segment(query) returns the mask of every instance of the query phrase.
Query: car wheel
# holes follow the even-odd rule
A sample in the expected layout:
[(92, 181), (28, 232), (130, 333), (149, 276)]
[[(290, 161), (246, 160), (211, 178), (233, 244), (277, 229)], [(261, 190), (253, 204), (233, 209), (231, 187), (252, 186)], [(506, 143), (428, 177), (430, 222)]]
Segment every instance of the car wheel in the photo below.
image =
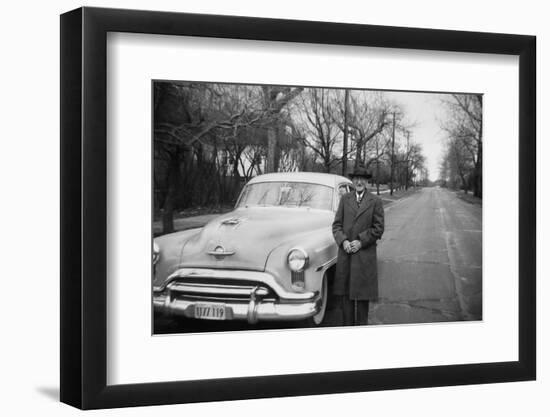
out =
[(323, 279), (321, 291), (321, 305), (318, 313), (308, 319), (308, 324), (312, 327), (316, 327), (321, 325), (324, 321), (327, 309), (328, 299), (328, 279), (326, 274), (324, 274)]

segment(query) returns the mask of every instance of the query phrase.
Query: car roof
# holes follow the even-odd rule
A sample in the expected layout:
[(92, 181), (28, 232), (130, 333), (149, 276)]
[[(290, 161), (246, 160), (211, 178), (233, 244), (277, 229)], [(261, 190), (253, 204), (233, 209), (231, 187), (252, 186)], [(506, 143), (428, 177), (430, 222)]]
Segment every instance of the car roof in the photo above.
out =
[(272, 173), (259, 175), (251, 179), (247, 184), (251, 184), (265, 182), (278, 182), (282, 181), (289, 182), (301, 182), (319, 184), (333, 187), (338, 183), (344, 182), (351, 183), (351, 182), (348, 178), (338, 175), (325, 173), (311, 172), (280, 172), (278, 173)]

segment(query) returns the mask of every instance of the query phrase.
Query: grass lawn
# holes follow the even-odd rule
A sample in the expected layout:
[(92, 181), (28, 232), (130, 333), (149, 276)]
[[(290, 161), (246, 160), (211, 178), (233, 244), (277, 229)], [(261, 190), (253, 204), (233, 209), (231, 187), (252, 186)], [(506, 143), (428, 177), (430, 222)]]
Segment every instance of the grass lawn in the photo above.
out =
[(482, 206), (482, 199), (478, 197), (475, 197), (472, 193), (468, 192), (469, 193), (465, 194), (464, 191), (456, 191), (455, 193), (457, 197), (464, 201), (468, 203)]

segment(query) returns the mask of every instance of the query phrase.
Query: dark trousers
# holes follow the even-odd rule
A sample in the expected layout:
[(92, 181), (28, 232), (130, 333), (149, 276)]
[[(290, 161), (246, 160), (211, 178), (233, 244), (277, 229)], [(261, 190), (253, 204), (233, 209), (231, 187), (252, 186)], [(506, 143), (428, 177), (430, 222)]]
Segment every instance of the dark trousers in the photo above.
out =
[(343, 315), (343, 325), (347, 326), (354, 325), (368, 325), (369, 300), (352, 300), (346, 295), (344, 296), (337, 296), (340, 300), (339, 304)]

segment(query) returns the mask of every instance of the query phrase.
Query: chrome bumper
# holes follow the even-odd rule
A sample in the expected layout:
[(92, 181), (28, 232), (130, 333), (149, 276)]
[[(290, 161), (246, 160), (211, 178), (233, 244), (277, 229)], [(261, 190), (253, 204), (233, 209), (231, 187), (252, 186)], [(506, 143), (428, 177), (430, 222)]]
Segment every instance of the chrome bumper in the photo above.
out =
[[(245, 320), (252, 324), (258, 321), (285, 321), (305, 319), (316, 314), (318, 310), (316, 301), (297, 304), (280, 304), (273, 302), (258, 301), (258, 302), (251, 301), (247, 304), (226, 302), (223, 303), (226, 308), (228, 320)], [(179, 298), (171, 299), (166, 295), (154, 296), (154, 310), (166, 314), (184, 316), (190, 318), (194, 318), (194, 306), (199, 302)]]
[[(154, 311), (162, 314), (182, 316), (190, 318), (195, 318), (195, 306), (207, 302), (224, 305), (226, 313), (226, 320), (245, 320), (252, 324), (261, 321), (288, 321), (305, 319), (315, 315), (318, 311), (321, 299), (318, 292), (291, 293), (281, 288), (274, 280), (270, 274), (250, 271), (226, 271), (185, 269), (178, 271), (171, 276), (163, 287), (154, 289), (153, 301)], [(229, 278), (237, 278), (242, 281), (249, 281), (251, 285), (238, 285), (187, 283), (184, 278), (200, 276), (207, 277), (210, 279)]]

